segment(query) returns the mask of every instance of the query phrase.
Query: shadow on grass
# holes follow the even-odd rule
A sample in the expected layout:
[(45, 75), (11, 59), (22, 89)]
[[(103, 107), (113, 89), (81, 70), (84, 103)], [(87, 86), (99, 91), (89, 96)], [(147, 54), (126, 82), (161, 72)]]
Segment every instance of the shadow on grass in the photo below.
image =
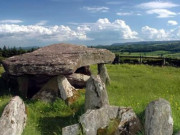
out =
[(81, 105), (75, 114), (73, 115), (63, 117), (59, 116), (53, 117), (44, 117), (40, 118), (39, 123), (39, 129), (43, 135), (61, 135), (62, 133), (62, 128), (70, 125), (78, 123), (79, 118), (84, 112), (84, 105), (85, 104)]

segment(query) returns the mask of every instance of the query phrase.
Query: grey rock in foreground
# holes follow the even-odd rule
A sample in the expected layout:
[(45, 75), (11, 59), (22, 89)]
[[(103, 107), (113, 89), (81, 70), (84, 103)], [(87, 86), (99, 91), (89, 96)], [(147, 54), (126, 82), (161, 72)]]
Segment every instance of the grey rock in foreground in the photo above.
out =
[(73, 74), (78, 68), (94, 64), (101, 63), (110, 63), (114, 60), (115, 56), (113, 53), (105, 49), (103, 49), (87, 48), (86, 46), (67, 44), (61, 43), (63, 44), (56, 44), (43, 47), (33, 52), (24, 54), (23, 55), (15, 56), (5, 59), (2, 63), (4, 67), (4, 68), (8, 74), (17, 76), (26, 74), (33, 75), (48, 75), (52, 76), (59, 75), (66, 75)]
[(172, 135), (173, 133), (173, 122), (171, 110), (170, 104), (169, 102), (165, 100), (160, 98), (160, 99), (153, 101), (147, 106), (145, 113), (145, 134), (148, 135)]
[(106, 64), (98, 64), (98, 73), (102, 81), (106, 84), (110, 84), (110, 78), (108, 74), (107, 69), (105, 65)]
[(81, 132), (79, 124), (75, 124), (73, 125), (72, 125), (62, 128), (62, 135), (80, 135)]
[(141, 125), (139, 121), (139, 120), (134, 112), (131, 108), (112, 106), (106, 105), (102, 107), (102, 108), (94, 110), (89, 110), (84, 114), (81, 116), (78, 124), (68, 126), (64, 128), (63, 129), (62, 135), (78, 135), (82, 134), (87, 135), (97, 135), (99, 129), (104, 129), (108, 127), (110, 122), (110, 121), (114, 119), (119, 121), (119, 126), (115, 129), (114, 134), (115, 135), (135, 135), (140, 129), (141, 131)]
[(0, 119), (0, 135), (21, 135), (26, 124), (27, 116), (24, 102), (22, 100), (20, 97), (16, 96), (17, 97), (12, 98), (8, 105), (6, 106)]
[(89, 80), (88, 80), (86, 85), (85, 102), (85, 110), (90, 109), (97, 109), (105, 105), (108, 105), (109, 103), (109, 101), (105, 85), (102, 81), (100, 77), (97, 74), (96, 78), (95, 76), (91, 76)]
[(116, 132), (114, 133), (116, 134), (120, 133), (121, 134), (127, 134), (132, 135), (130, 134), (135, 134), (140, 130), (141, 126), (139, 120), (134, 112), (131, 108), (127, 108), (121, 107), (104, 105), (102, 108), (94, 110), (89, 110), (84, 114), (80, 117), (80, 124), (81, 124), (83, 129), (83, 133), (86, 135), (96, 135), (98, 130), (99, 129), (101, 128), (102, 129), (107, 127), (110, 121), (110, 120), (117, 119), (120, 121), (119, 125)]

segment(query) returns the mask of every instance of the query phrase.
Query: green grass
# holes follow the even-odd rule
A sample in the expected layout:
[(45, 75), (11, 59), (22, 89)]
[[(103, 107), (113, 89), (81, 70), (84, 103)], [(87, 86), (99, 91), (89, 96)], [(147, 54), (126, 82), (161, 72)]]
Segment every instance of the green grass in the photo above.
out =
[[(109, 96), (110, 104), (120, 106), (131, 106), (140, 118), (143, 124), (144, 122), (144, 111), (148, 103), (152, 101), (153, 100), (160, 98), (164, 98), (170, 102), (172, 109), (173, 116), (174, 122), (174, 131), (180, 130), (180, 101), (179, 103), (180, 95), (180, 68), (168, 67), (156, 67), (141, 65), (132, 65), (125, 64), (121, 65), (107, 65), (107, 67), (111, 80), (111, 85), (107, 87)], [(95, 65), (92, 69), (95, 71), (96, 67)]]
[[(156, 67), (141, 65), (132, 65), (125, 64), (121, 65), (106, 65), (111, 79), (111, 85), (107, 87), (109, 99), (111, 105), (124, 106), (131, 106), (140, 118), (142, 123), (144, 123), (144, 111), (149, 102), (158, 98), (164, 98), (170, 102), (171, 104), (174, 122), (174, 132), (180, 131), (180, 87), (180, 68), (168, 67)], [(53, 103), (46, 103), (39, 101), (25, 101), (27, 107), (28, 113), (28, 118), (27, 125), (22, 135), (60, 135), (62, 127), (72, 124), (76, 123), (78, 121), (78, 117), (84, 112), (84, 91), (80, 91), (81, 95), (79, 100), (75, 103), (70, 106), (66, 106), (66, 105), (62, 100), (58, 99)], [(11, 96), (12, 95), (2, 94), (0, 97), (0, 114), (4, 107), (8, 102)], [(97, 72), (97, 67), (95, 66), (90, 67), (95, 75)]]

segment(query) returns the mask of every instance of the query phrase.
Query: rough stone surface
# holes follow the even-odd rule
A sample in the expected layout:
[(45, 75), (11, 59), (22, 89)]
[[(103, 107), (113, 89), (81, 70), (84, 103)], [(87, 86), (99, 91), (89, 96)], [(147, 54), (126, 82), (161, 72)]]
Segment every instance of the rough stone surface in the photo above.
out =
[(48, 75), (52, 76), (57, 75), (64, 75), (73, 74), (77, 69), (81, 67), (99, 63), (111, 63), (114, 59), (115, 55), (109, 51), (105, 49), (102, 49), (88, 48), (85, 46), (67, 44), (61, 43), (63, 44), (56, 44), (47, 46), (39, 49), (33, 52), (17, 56), (14, 56), (5, 60), (2, 62), (5, 69), (8, 74), (17, 76), (26, 74), (35, 75), (39, 75), (37, 74), (44, 75)]
[(55, 100), (59, 95), (59, 91), (58, 87), (57, 76), (52, 78), (41, 88), (41, 90), (39, 92), (34, 95), (32, 99), (39, 99), (43, 101), (50, 102)]
[(82, 125), (83, 133), (86, 135), (97, 135), (97, 132), (100, 127), (102, 129), (107, 127), (111, 119), (119, 119), (120, 121), (119, 127), (118, 128), (116, 132), (116, 134), (124, 134), (133, 135), (139, 131), (141, 126), (140, 125), (139, 120), (131, 108), (127, 108), (121, 107), (104, 105), (102, 108), (94, 110), (89, 110), (84, 114), (80, 117), (80, 124)]
[(96, 78), (95, 76), (91, 76), (89, 80), (88, 80), (86, 85), (85, 102), (85, 110), (90, 109), (97, 109), (103, 106), (104, 105), (108, 105), (109, 103), (108, 97), (105, 85), (101, 80), (99, 76), (97, 74)]
[(13, 98), (12, 98), (8, 105), (6, 106), (0, 119), (0, 135), (21, 135), (26, 124), (27, 116), (24, 102), (20, 99), (21, 98), (17, 96)]
[(74, 73), (74, 74), (66, 76), (71, 85), (75, 87), (76, 88), (85, 88), (86, 86), (86, 84), (87, 82), (90, 77), (90, 76), (82, 74)]
[(119, 112), (121, 112), (121, 117), (120, 122), (118, 128), (115, 133), (115, 135), (133, 135), (138, 134), (136, 133), (142, 129), (142, 127), (139, 120), (133, 110), (131, 108), (129, 109), (123, 109)]
[(157, 99), (159, 100), (152, 101), (147, 107), (145, 113), (145, 134), (148, 135), (172, 135), (173, 131), (173, 121), (171, 111), (170, 103), (167, 101), (163, 99)]
[(80, 131), (81, 132), (79, 124), (76, 124), (72, 125), (62, 128), (62, 135), (80, 135)]
[(110, 79), (108, 74), (107, 69), (105, 65), (106, 64), (98, 64), (98, 74), (99, 74), (102, 81), (106, 84), (110, 84)]
[(62, 98), (63, 100), (67, 100), (65, 99), (72, 97), (74, 94), (74, 92), (72, 92), (77, 90), (70, 84), (66, 78), (67, 77), (60, 75), (62, 76), (57, 76), (50, 79), (42, 88), (37, 94), (33, 96), (33, 99), (38, 99), (49, 102), (49, 101), (53, 101), (58, 97)]
[(67, 100), (65, 99), (69, 98), (73, 96), (73, 91), (76, 90), (69, 82), (66, 78), (67, 77), (62, 76), (58, 76), (57, 79), (58, 84), (58, 88), (60, 91), (60, 96), (63, 100)]

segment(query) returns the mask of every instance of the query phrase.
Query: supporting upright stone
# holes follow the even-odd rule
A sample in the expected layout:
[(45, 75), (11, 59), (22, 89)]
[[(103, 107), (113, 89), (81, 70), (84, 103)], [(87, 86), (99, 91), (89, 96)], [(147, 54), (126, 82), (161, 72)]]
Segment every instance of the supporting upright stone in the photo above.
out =
[(6, 106), (0, 119), (0, 135), (21, 135), (23, 131), (24, 127), (25, 128), (27, 117), (25, 105), (21, 98), (17, 96), (13, 97), (15, 98), (12, 98), (8, 105)]
[(24, 98), (27, 98), (27, 94), (28, 90), (29, 81), (28, 77), (22, 76), (23, 77), (18, 77), (17, 79), (19, 90), (21, 94)]
[(58, 87), (60, 91), (60, 95), (63, 100), (65, 100), (73, 96), (73, 92), (75, 89), (69, 82), (65, 76), (61, 75), (60, 77), (59, 75), (57, 79), (58, 83)]
[(53, 101), (58, 97), (62, 98), (64, 100), (69, 100), (67, 99), (73, 97), (76, 90), (69, 82), (65, 76), (61, 75), (59, 76), (57, 76), (50, 79), (42, 88), (37, 94), (33, 96), (33, 99), (40, 99), (44, 101)]
[(99, 74), (102, 81), (106, 84), (110, 84), (110, 80), (107, 70), (106, 66), (103, 64), (98, 64), (98, 74)]
[(172, 135), (173, 133), (173, 122), (171, 110), (170, 103), (167, 101), (163, 99), (159, 99), (155, 101), (152, 101), (147, 107), (145, 113), (145, 135)]
[(102, 81), (100, 77), (97, 74), (97, 77), (91, 76), (91, 77), (87, 82), (86, 86), (85, 101), (85, 110), (92, 109), (96, 109), (100, 108), (105, 105), (108, 105), (109, 103), (109, 101), (105, 85)]

